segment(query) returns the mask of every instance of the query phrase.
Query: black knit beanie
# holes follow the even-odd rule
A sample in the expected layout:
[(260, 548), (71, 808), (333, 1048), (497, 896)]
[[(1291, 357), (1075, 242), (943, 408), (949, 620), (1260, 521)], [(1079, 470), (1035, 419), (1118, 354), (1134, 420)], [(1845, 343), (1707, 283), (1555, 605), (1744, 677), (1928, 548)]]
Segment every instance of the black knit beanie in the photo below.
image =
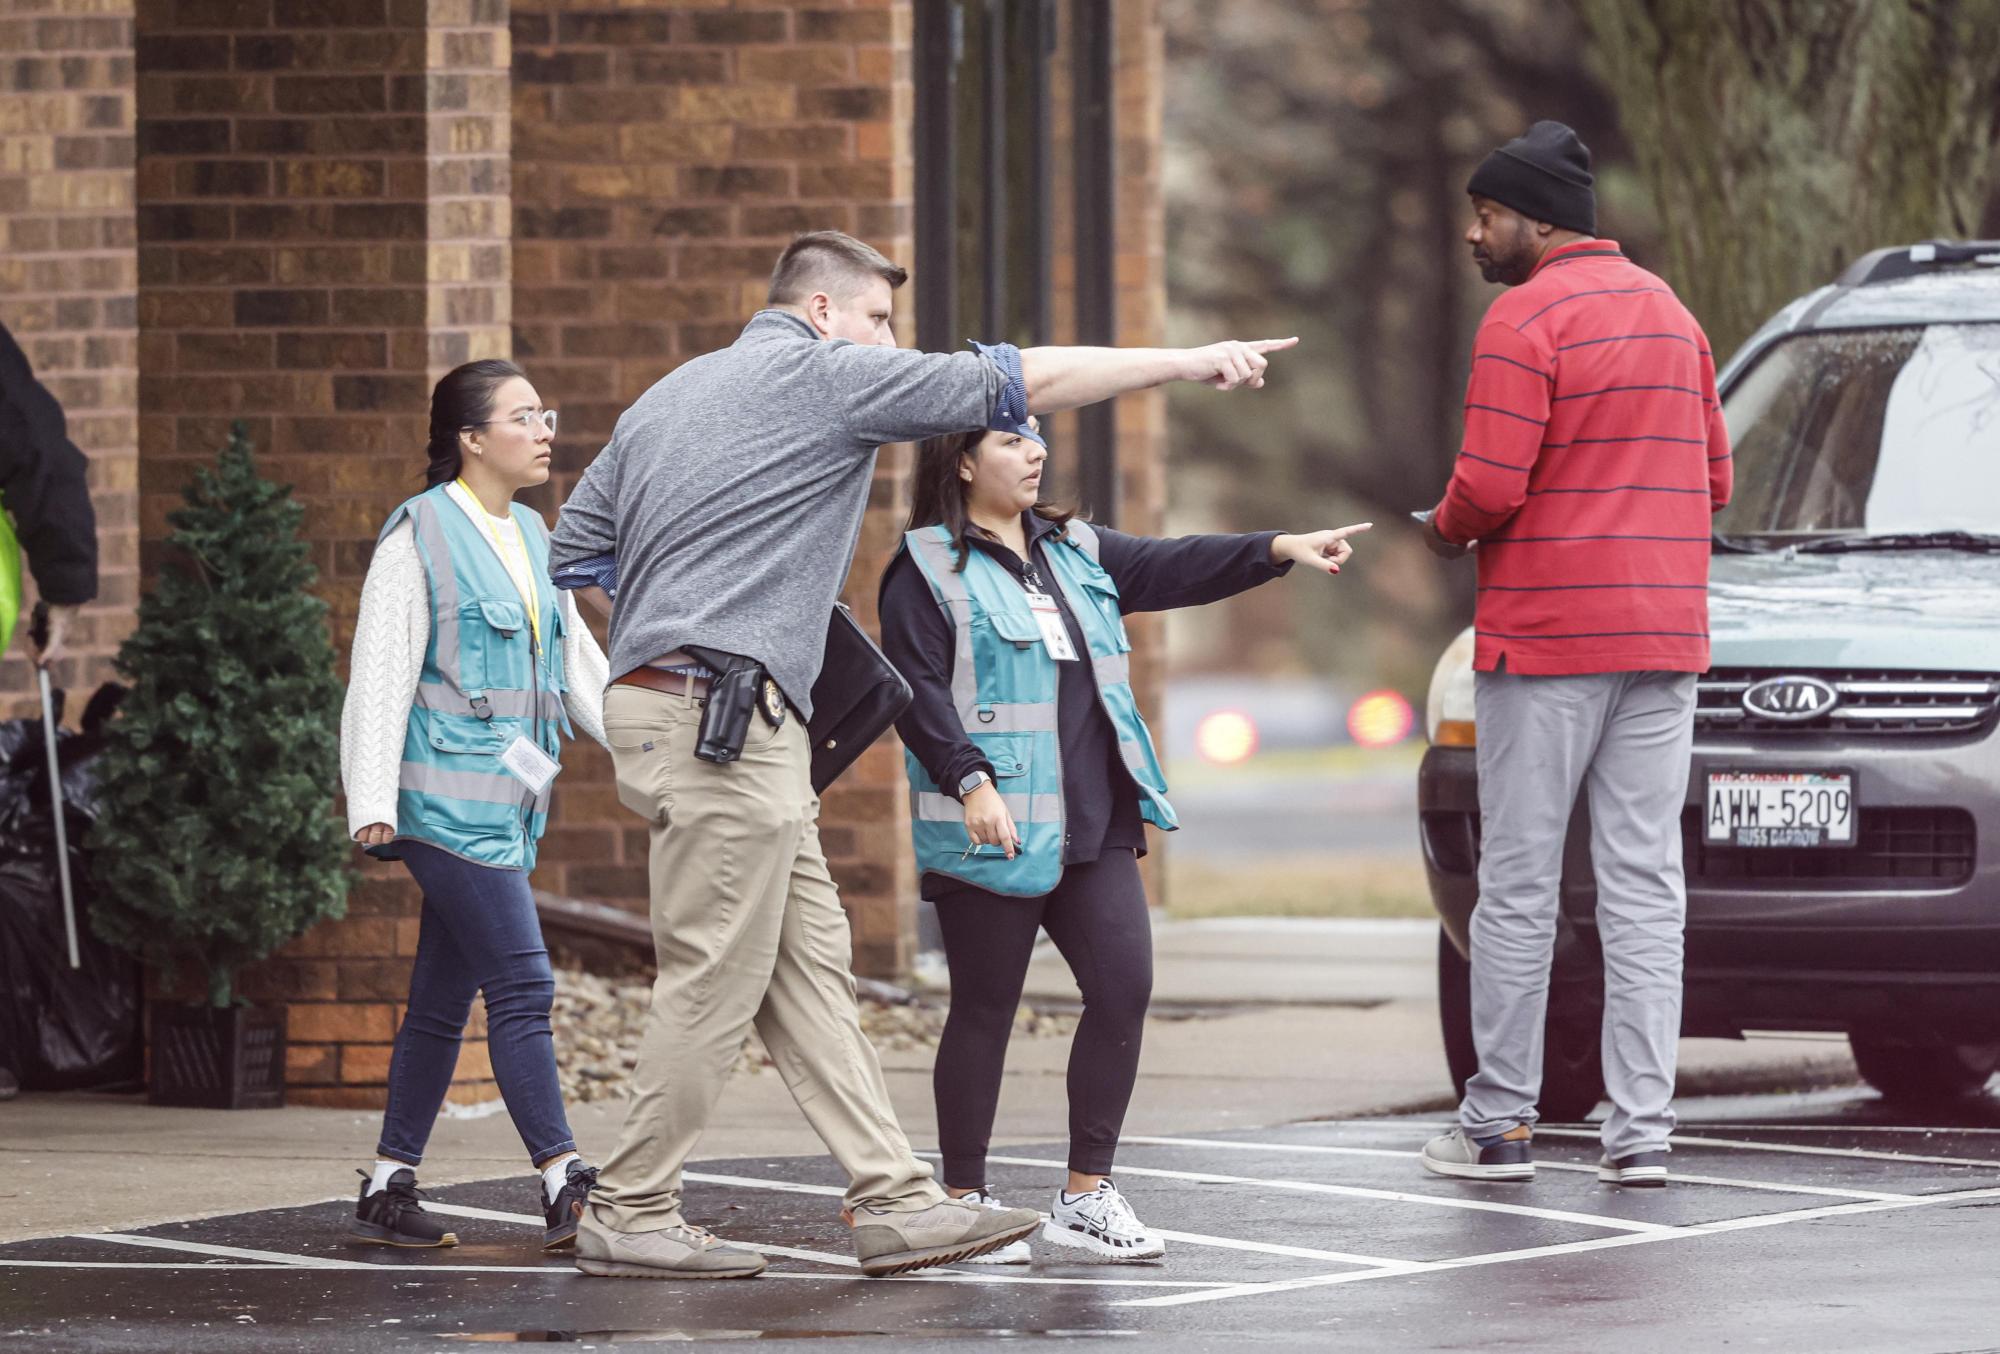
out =
[(1529, 218), (1586, 235), (1596, 235), (1595, 208), (1590, 152), (1571, 128), (1560, 122), (1546, 120), (1535, 122), (1526, 133), (1488, 155), (1471, 176), (1466, 192), (1492, 199)]

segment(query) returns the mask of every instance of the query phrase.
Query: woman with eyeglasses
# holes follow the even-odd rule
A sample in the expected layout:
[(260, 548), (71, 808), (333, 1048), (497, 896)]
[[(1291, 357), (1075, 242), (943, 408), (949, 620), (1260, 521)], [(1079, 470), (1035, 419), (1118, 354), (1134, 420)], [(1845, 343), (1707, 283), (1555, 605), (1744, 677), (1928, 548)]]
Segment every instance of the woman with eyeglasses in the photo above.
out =
[[(1050, 1206), (1042, 1237), (1060, 1247), (1115, 1261), (1163, 1256), (1164, 1239), (1142, 1223), (1110, 1177), (1135, 1078), (1151, 988), (1151, 922), (1137, 860), (1146, 850), (1144, 823), (1174, 829), (1164, 778), (1128, 679), (1125, 614), (1204, 605), (1253, 588), (1299, 565), (1336, 575), (1365, 524), (1295, 536), (1276, 532), (1152, 539), (1093, 526), (1041, 497), (1048, 449), (1013, 382), (994, 426), (929, 439), (919, 445), (910, 528), (880, 584), (883, 650), (911, 684), (914, 699), (898, 723), (911, 786), (913, 843), (924, 896), (935, 904), (950, 976), (950, 1004), (933, 1071), (943, 1184), (951, 1195), (998, 1208), (985, 1171), (1005, 1055), (1038, 933), (1045, 930), (1069, 965), (1085, 1002), (1068, 1061), (1069, 1171)], [(973, 1263), (1027, 1263), (1030, 1248), (1022, 1241)]]
[(362, 1241), (405, 1247), (455, 1246), (457, 1238), (419, 1204), (415, 1172), (452, 1079), (473, 996), (483, 992), (492, 1072), (537, 1174), (546, 1251), (573, 1246), (580, 1211), (597, 1172), (579, 1157), (562, 1103), (550, 1025), (554, 980), (529, 883), (564, 736), (576, 726), (601, 743), (606, 659), (569, 598), (548, 582), (548, 528), (537, 512), (513, 501), (517, 491), (547, 482), (556, 419), (518, 366), (493, 358), (461, 365), (438, 381), (431, 400), (427, 489), (395, 509), (382, 530), (363, 588), (342, 722), (342, 764), (351, 833), (371, 857), (402, 861), (423, 892), (420, 927), (404, 1019), (395, 1040), (378, 1155), (361, 1188), (351, 1235)]

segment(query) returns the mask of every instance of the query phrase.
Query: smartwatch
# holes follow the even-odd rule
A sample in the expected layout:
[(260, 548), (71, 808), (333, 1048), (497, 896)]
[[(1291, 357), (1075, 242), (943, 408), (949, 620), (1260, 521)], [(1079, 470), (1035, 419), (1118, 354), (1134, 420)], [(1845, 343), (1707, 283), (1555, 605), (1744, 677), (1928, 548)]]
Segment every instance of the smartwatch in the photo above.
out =
[(957, 788), (957, 796), (962, 804), (965, 797), (983, 785), (993, 780), (990, 774), (983, 769), (971, 772), (960, 781)]

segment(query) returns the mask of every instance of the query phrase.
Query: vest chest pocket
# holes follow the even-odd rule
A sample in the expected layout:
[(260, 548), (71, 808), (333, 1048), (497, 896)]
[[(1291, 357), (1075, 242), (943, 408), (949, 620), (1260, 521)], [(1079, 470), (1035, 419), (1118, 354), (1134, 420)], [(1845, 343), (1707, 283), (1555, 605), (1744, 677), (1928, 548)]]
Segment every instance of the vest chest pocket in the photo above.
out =
[(463, 604), (458, 612), (460, 645), (460, 685), (467, 691), (522, 689), (532, 684), (532, 644), (525, 608), (517, 601), (482, 599)]
[(977, 613), (971, 622), (975, 665), (981, 673), (982, 696), (1007, 703), (1053, 701), (1057, 676), (1055, 662), (1047, 655), (1038, 621), (1029, 613), (999, 610)]
[(554, 627), (550, 630), (546, 646), (548, 663), (553, 676), (552, 689), (563, 693), (570, 689), (565, 665), (566, 639), (569, 627), (559, 600), (553, 611)]
[(1106, 573), (1091, 573), (1081, 580), (1080, 592), (1082, 599), (1094, 608), (1098, 618), (1114, 640), (1117, 652), (1129, 652), (1131, 647), (1123, 622), (1120, 598), (1115, 585)]
[(511, 740), (515, 732), (511, 725), (501, 728), (463, 716), (434, 715), (430, 721), (426, 736), (432, 748), (438, 752), (459, 755), (498, 756)]

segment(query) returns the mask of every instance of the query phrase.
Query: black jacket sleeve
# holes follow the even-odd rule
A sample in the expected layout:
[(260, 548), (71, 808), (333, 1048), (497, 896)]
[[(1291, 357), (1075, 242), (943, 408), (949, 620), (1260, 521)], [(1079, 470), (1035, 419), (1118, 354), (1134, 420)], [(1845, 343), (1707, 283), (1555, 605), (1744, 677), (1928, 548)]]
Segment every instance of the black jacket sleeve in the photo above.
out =
[(1278, 532), (1200, 535), (1171, 538), (1148, 538), (1097, 526), (1101, 563), (1118, 586), (1122, 613), (1158, 611), (1208, 604), (1243, 592), (1288, 573), (1292, 564), (1272, 565), (1269, 549)]
[(52, 605), (77, 605), (93, 600), (97, 592), (97, 548), (95, 519), (87, 488), (87, 457), (68, 439), (63, 411), (53, 395), (34, 377), (28, 359), (4, 328), (0, 328), (0, 504), (13, 518), (15, 530), (42, 598)]
[(905, 552), (896, 556), (885, 573), (879, 595), (879, 615), (884, 653), (912, 687), (913, 701), (895, 725), (899, 736), (939, 786), (953, 793), (959, 782), (974, 770), (993, 771), (976, 745), (965, 734), (950, 690), (955, 656), (955, 640), (952, 623), (938, 604), (915, 562)]

